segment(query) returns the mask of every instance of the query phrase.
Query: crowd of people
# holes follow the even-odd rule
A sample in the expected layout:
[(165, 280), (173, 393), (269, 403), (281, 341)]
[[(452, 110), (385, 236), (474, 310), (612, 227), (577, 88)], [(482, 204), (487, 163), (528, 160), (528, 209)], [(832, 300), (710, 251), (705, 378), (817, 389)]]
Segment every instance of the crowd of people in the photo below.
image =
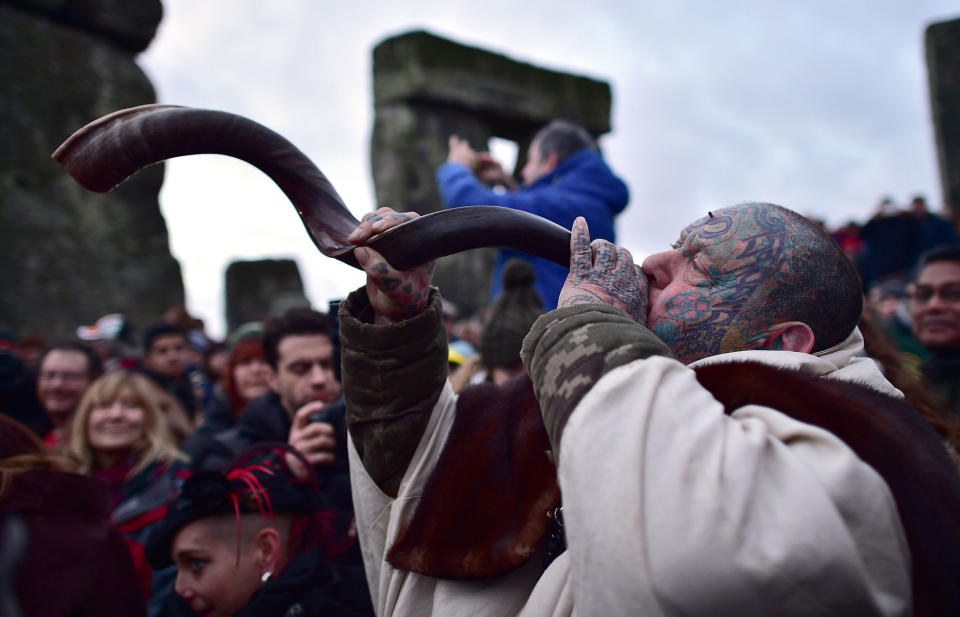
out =
[(626, 206), (627, 188), (605, 164), (589, 134), (569, 122), (553, 122), (534, 137), (520, 186), (488, 155), (455, 136), (437, 179), (448, 207), (493, 203), (538, 213), (572, 229), (569, 270), (513, 251), (499, 256), (488, 308), (463, 320), (431, 284), (433, 264), (398, 272), (365, 241), (418, 215), (382, 208), (366, 216), (351, 237), (368, 282), (326, 313), (300, 306), (241, 327), (218, 343), (179, 305), (137, 338), (126, 315), (108, 314), (66, 342), (44, 345), (40, 334), (0, 340), (0, 587), (0, 608), (24, 615), (244, 616), (347, 615), (407, 616), (773, 614), (939, 615), (960, 613), (960, 250), (954, 228), (915, 199), (908, 214), (884, 211), (860, 229), (851, 224), (831, 235), (815, 223), (778, 205), (750, 203), (713, 210), (684, 228), (673, 247), (638, 263), (614, 242), (614, 217)]
[[(7, 370), (3, 410), (19, 445), (0, 464), (15, 488), (27, 480), (58, 482), (72, 474), (89, 479), (98, 489), (75, 504), (65, 497), (43, 504), (38, 512), (0, 491), (4, 511), (20, 511), (28, 526), (87, 507), (97, 512), (99, 522), (89, 521), (92, 533), (112, 524), (112, 533), (99, 539), (114, 548), (71, 565), (109, 572), (127, 568), (134, 581), (110, 604), (95, 598), (110, 588), (97, 574), (86, 578), (91, 586), (70, 596), (78, 603), (65, 612), (61, 601), (51, 606), (38, 585), (20, 585), (30, 567), (54, 567), (62, 558), (57, 552), (33, 546), (17, 577), (23, 614), (279, 615), (295, 608), (303, 614), (372, 615), (355, 531), (346, 456), (346, 428), (338, 375), (335, 327), (327, 315), (302, 306), (242, 327), (223, 345), (210, 341), (197, 320), (176, 318), (185, 314), (181, 307), (167, 312), (171, 319), (147, 329), (138, 354), (125, 316), (110, 314), (93, 326), (78, 328), (77, 339), (49, 346), (31, 366), (10, 338), (2, 352)], [(255, 529), (280, 542), (253, 586), (238, 586), (229, 566), (234, 563), (211, 558), (220, 548), (242, 557), (260, 545)], [(176, 560), (180, 526), (190, 531), (191, 558)], [(230, 536), (223, 522), (192, 523), (236, 515), (236, 531)], [(9, 465), (30, 456), (45, 462), (36, 469)], [(125, 551), (113, 550), (121, 537)]]
[[(870, 219), (863, 225), (852, 221), (830, 233), (856, 266), (861, 278), (866, 300), (864, 318), (871, 321), (865, 328), (872, 334), (870, 344), (878, 348), (873, 355), (886, 364), (888, 372), (903, 376), (897, 387), (917, 393), (919, 407), (933, 406), (944, 412), (960, 414), (960, 364), (953, 359), (960, 351), (960, 315), (949, 292), (960, 280), (960, 270), (953, 272), (953, 266), (960, 263), (960, 240), (951, 213), (938, 214), (931, 212), (924, 197), (917, 194), (904, 206), (898, 206), (890, 196), (882, 198)], [(947, 290), (947, 295), (932, 293), (927, 282), (931, 278)]]

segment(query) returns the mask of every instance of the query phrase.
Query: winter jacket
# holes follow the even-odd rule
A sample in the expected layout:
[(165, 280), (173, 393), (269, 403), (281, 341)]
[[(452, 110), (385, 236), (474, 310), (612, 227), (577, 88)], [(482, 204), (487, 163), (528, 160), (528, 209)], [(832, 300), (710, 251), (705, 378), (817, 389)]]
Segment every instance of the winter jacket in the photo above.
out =
[(0, 522), (15, 514), (27, 525), (26, 551), (17, 568), (13, 584), (23, 615), (31, 617), (97, 617), (111, 615), (136, 617), (147, 615), (138, 574), (124, 539), (110, 521), (111, 504), (107, 486), (100, 480), (77, 474), (38, 470), (21, 473), (15, 477), (8, 493), (0, 498)]
[[(513, 192), (497, 193), (487, 188), (464, 165), (447, 163), (437, 168), (436, 177), (441, 195), (447, 208), (475, 205), (493, 205), (529, 212), (547, 219), (569, 229), (578, 216), (586, 217), (591, 237), (615, 241), (614, 217), (624, 210), (630, 197), (627, 187), (612, 171), (597, 152), (591, 149), (583, 149), (563, 160), (553, 171), (529, 186)], [(534, 284), (547, 311), (555, 309), (560, 290), (567, 275), (568, 268), (537, 257), (511, 250), (499, 250), (491, 285), (491, 302), (500, 293), (502, 268), (510, 258), (519, 256), (533, 263), (537, 278)]]
[(297, 617), (301, 616), (334, 617), (358, 617), (373, 616), (373, 611), (366, 588), (364, 575), (359, 565), (335, 565), (328, 562), (317, 548), (298, 555), (286, 565), (279, 577), (269, 580), (235, 617)]

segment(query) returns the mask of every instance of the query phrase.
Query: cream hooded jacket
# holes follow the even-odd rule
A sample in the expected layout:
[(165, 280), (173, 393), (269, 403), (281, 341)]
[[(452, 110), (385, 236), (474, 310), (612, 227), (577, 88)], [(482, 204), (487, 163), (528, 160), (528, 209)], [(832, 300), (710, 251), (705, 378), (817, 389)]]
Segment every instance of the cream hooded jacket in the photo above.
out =
[[(401, 528), (409, 520), (449, 433), (457, 401), (448, 384), (442, 390), (393, 499), (381, 491), (369, 475), (352, 441), (349, 450), (358, 531), (374, 607), (379, 616), (522, 616), (811, 615), (911, 615), (910, 556), (894, 502), (884, 481), (835, 436), (766, 407), (745, 406), (730, 414), (698, 383), (692, 369), (668, 357), (654, 355), (622, 363), (590, 383), (564, 424), (559, 445), (558, 475), (563, 497), (567, 550), (542, 573), (539, 555), (512, 573), (497, 579), (467, 582), (438, 579), (394, 568), (383, 558)], [(694, 364), (747, 360), (797, 369), (832, 379), (856, 379), (892, 396), (899, 396), (872, 361), (861, 357), (862, 339), (856, 330), (844, 343), (818, 356), (789, 352), (754, 351), (717, 355)], [(560, 309), (542, 317), (525, 343), (525, 350), (545, 345), (536, 338), (571, 312)], [(560, 343), (528, 368), (536, 383), (542, 367), (571, 348)]]

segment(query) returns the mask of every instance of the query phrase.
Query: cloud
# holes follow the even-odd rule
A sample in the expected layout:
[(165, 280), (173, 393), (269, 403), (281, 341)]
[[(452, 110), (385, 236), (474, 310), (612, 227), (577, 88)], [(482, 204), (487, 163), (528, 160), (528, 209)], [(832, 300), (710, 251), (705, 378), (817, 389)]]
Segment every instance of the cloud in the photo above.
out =
[[(761, 0), (721, 3), (704, 0), (669, 3), (602, 0), (589, 4), (538, 1), (518, 4), (499, 0), (478, 3), (374, 2), (341, 3), (165, 0), (166, 16), (157, 39), (140, 60), (156, 86), (161, 102), (222, 109), (245, 115), (282, 133), (319, 165), (357, 216), (375, 206), (368, 153), (372, 122), (372, 49), (382, 38), (418, 27), (549, 68), (584, 74), (610, 81), (614, 90), (613, 133), (601, 140), (606, 156), (631, 187), (632, 205), (618, 220), (619, 239), (638, 256), (664, 248), (683, 225), (715, 207), (746, 200), (769, 200), (836, 222), (868, 216), (879, 194), (890, 192), (902, 200), (920, 191), (940, 202), (921, 38), (926, 25), (957, 11), (947, 2), (773, 3)], [(298, 259), (311, 297), (318, 306), (362, 282), (358, 274), (317, 254), (285, 199), (257, 172), (216, 163), (209, 169), (186, 159), (170, 167), (162, 198), (172, 242), (183, 265), (191, 309), (204, 314), (216, 334), (222, 334), (222, 272), (229, 259), (292, 255)], [(206, 211), (225, 212), (231, 215), (208, 218)]]

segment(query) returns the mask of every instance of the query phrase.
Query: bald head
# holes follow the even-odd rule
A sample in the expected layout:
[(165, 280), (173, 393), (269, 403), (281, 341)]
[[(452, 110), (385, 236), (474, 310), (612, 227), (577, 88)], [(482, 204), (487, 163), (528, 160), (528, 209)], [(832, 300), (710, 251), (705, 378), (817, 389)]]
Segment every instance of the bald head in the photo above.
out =
[(807, 219), (787, 209), (770, 204), (749, 203), (713, 211), (685, 228), (673, 250), (648, 257), (643, 266), (651, 280), (648, 325), (686, 362), (723, 352), (771, 347), (770, 328), (786, 321), (806, 324), (813, 335), (813, 351), (825, 349), (845, 339), (858, 320), (862, 302), (859, 281), (853, 266), (830, 237)]
[(782, 277), (764, 300), (757, 318), (768, 323), (789, 319), (803, 322), (810, 326), (815, 336), (814, 352), (827, 349), (843, 341), (857, 324), (861, 315), (863, 298), (861, 281), (853, 265), (833, 239), (808, 219), (786, 208), (774, 206), (784, 214), (792, 248), (791, 254), (780, 270), (790, 274)]

